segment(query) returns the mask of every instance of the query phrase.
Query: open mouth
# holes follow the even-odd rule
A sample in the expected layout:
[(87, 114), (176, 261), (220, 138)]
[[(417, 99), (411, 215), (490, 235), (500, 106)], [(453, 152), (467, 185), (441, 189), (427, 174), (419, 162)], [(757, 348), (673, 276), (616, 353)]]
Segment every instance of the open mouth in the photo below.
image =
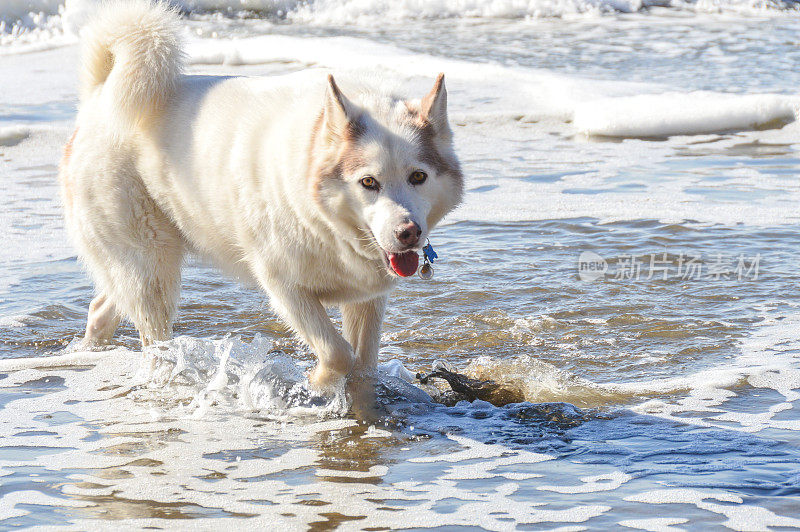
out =
[(393, 253), (384, 251), (388, 267), (396, 274), (401, 277), (408, 277), (414, 275), (418, 269), (419, 257), (418, 252), (414, 250), (410, 250), (402, 253)]
[(408, 277), (414, 275), (418, 269), (419, 261), (419, 256), (418, 251), (412, 249), (404, 252), (396, 253), (387, 251), (380, 246), (377, 239), (371, 229), (364, 230), (371, 238), (377, 248), (381, 250), (385, 265), (391, 272), (401, 277)]

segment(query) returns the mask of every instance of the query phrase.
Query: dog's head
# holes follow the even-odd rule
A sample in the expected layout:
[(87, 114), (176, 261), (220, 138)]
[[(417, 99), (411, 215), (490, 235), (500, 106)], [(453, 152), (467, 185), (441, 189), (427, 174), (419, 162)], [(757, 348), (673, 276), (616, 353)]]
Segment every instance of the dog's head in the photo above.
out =
[(311, 169), (309, 186), (324, 215), (345, 237), (351, 239), (360, 253), (369, 258), (381, 257), (388, 271), (400, 276), (411, 276), (417, 269), (418, 254), (433, 227), (462, 200), (463, 178), (452, 144), (452, 135), (447, 116), (447, 97), (443, 75), (440, 74), (429, 94), (420, 100), (405, 100), (369, 92), (359, 93), (352, 101), (341, 91), (332, 76), (328, 77), (324, 106), (317, 121), (311, 145)]

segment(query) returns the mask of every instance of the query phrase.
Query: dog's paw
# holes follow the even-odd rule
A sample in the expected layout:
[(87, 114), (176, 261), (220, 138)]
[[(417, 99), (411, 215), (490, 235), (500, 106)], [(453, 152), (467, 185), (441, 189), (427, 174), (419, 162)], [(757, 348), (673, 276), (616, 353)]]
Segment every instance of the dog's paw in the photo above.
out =
[(318, 364), (314, 370), (310, 374), (308, 378), (309, 382), (313, 388), (322, 391), (329, 391), (339, 388), (344, 381), (346, 375), (335, 371), (328, 367), (321, 364)]

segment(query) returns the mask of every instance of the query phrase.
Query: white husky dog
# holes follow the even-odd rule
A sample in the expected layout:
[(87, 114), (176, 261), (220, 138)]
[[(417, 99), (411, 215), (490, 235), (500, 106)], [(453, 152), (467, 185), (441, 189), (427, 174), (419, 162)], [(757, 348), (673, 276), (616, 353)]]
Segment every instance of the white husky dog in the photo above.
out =
[[(262, 78), (195, 76), (182, 75), (183, 55), (179, 41), (176, 15), (161, 3), (143, 0), (106, 5), (84, 35), (80, 109), (75, 133), (65, 148), (60, 177), (67, 224), (82, 259), (96, 282), (97, 295), (90, 305), (85, 340), (94, 342), (110, 340), (122, 317), (129, 317), (138, 329), (143, 346), (170, 338), (179, 294), (181, 265), (186, 251), (197, 252), (237, 278), (258, 284), (269, 296), (273, 308), (319, 358), (310, 380), (319, 387), (329, 386), (353, 370), (374, 368), (387, 296), (399, 278), (416, 273), (419, 252), (433, 226), (462, 200), (463, 181), (448, 122), (443, 75), (439, 75), (431, 92), (420, 100), (404, 100), (356, 83), (341, 90), (332, 76), (316, 71)], [(340, 335), (324, 308), (340, 306), (344, 329)]]

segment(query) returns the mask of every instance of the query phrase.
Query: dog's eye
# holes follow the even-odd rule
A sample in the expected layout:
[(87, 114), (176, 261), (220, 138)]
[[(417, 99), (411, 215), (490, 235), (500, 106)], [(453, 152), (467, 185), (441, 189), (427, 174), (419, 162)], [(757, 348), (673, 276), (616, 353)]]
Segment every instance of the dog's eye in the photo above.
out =
[(413, 185), (418, 185), (423, 183), (427, 178), (427, 174), (422, 171), (418, 170), (411, 173), (409, 177), (409, 182)]
[(368, 189), (373, 190), (378, 190), (379, 184), (375, 178), (370, 176), (366, 176), (360, 180), (361, 185)]

